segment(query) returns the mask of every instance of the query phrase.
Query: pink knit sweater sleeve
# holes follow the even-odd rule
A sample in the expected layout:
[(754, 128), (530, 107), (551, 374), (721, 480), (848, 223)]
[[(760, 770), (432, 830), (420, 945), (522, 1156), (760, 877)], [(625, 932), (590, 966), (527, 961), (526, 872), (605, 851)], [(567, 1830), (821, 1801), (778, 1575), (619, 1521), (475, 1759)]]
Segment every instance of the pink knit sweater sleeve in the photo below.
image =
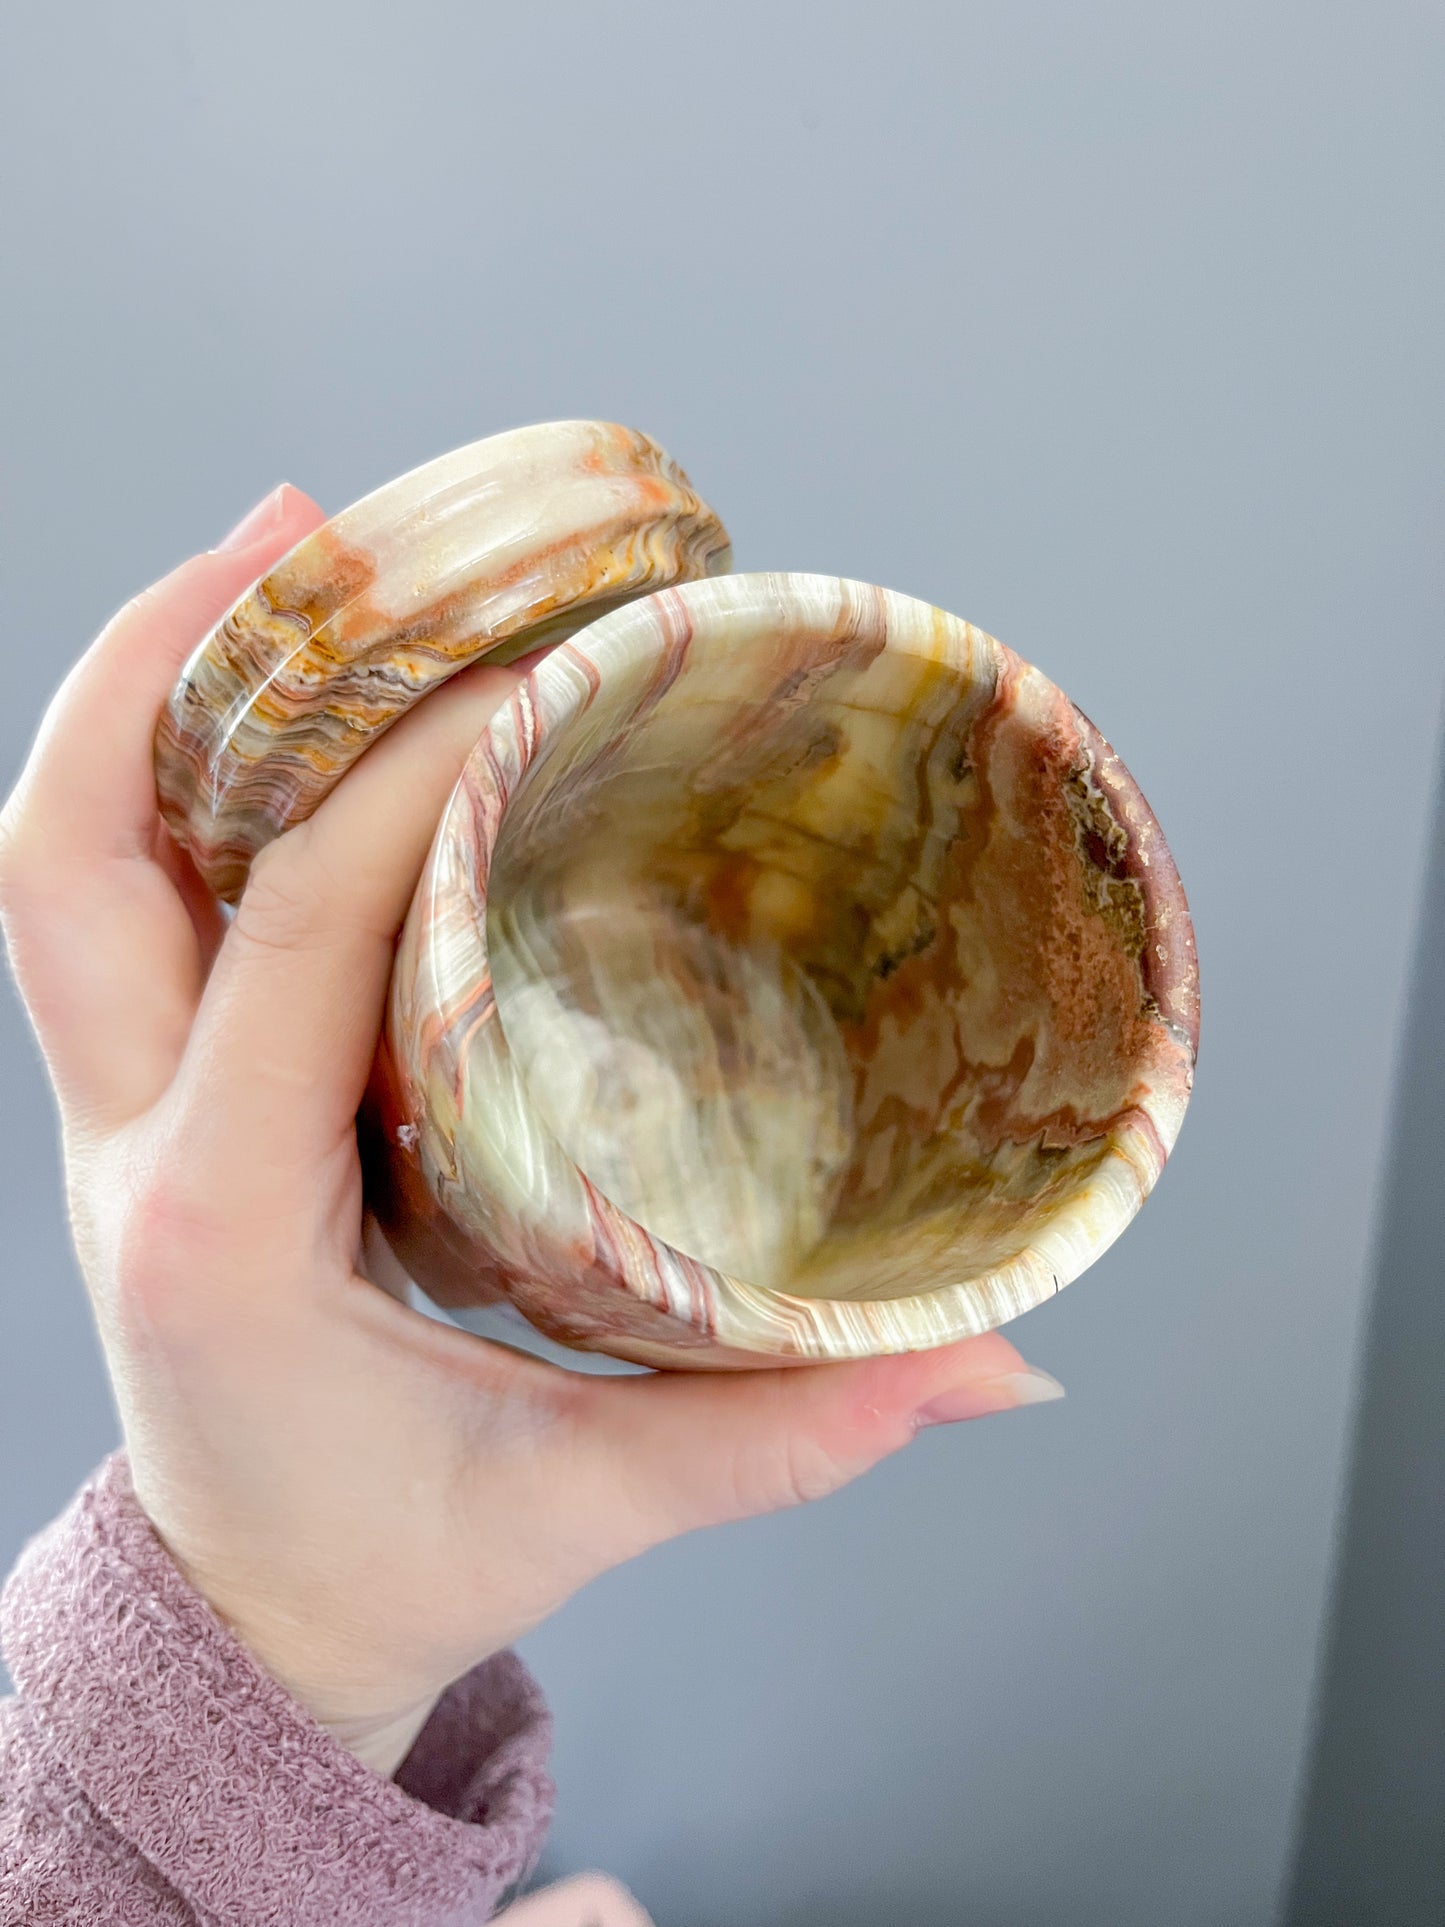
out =
[(504, 1653), (475, 1669), (444, 1696), (394, 1781), (371, 1771), (330, 1737), (252, 1659), (181, 1575), (135, 1500), (124, 1455), (115, 1455), (80, 1493), (65, 1514), (27, 1547), (0, 1603), (0, 1636), (18, 1696), (0, 1705), (0, 1927), (65, 1922), (107, 1927), (454, 1927), (483, 1922), (537, 1859), (553, 1792), (545, 1766), (551, 1728), (536, 1685), (517, 1657)]

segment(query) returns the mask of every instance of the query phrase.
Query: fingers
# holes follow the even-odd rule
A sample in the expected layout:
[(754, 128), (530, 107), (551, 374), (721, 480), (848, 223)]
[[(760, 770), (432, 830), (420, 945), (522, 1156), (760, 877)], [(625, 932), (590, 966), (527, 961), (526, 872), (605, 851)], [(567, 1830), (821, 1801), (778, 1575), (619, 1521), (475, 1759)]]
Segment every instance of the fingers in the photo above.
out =
[(481, 665), (464, 672), (391, 729), (354, 767), (314, 814), (261, 851), (205, 988), (182, 1075), (189, 1089), (206, 1097), (194, 1107), (197, 1132), (220, 1167), (268, 1186), (272, 1174), (303, 1173), (351, 1139), (380, 1027), (396, 937), (445, 802), (479, 733), (524, 672)]
[(659, 1374), (651, 1378), (590, 1379), (579, 1422), (625, 1498), (644, 1545), (693, 1529), (826, 1496), (909, 1442), (923, 1426), (983, 1416), (1062, 1397), (1058, 1382), (1028, 1364), (1007, 1339), (995, 1332), (931, 1351), (854, 1363), (731, 1375)]
[(651, 1927), (650, 1919), (627, 1889), (607, 1874), (589, 1873), (570, 1878), (521, 1899), (497, 1917), (498, 1927)]
[(324, 517), (301, 492), (283, 486), (255, 510), (220, 550), (192, 558), (120, 610), (69, 674), (46, 714), (29, 760), (0, 820), (0, 904), (18, 978), (64, 1105), (107, 1121), (118, 1121), (152, 1102), (175, 1068), (198, 996), (203, 960), (193, 920), (158, 855), (158, 823), (153, 770), (153, 739), (159, 712), (187, 656), (240, 593)]
[(28, 829), (44, 836), (46, 856), (89, 866), (116, 857), (149, 859), (156, 812), (152, 743), (159, 713), (185, 661), (205, 633), (258, 574), (324, 518), (316, 503), (284, 483), (226, 541), (240, 543), (193, 557), (119, 610), (67, 677), (47, 713), (17, 793)]

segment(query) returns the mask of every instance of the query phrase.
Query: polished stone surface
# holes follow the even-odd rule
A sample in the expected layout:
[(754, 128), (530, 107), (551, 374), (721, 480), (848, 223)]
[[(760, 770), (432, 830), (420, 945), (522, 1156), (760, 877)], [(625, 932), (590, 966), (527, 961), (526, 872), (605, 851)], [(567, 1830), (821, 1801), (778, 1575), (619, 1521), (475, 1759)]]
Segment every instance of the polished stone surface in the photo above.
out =
[(567, 421), (521, 428), (462, 447), (384, 485), (308, 536), (254, 585), (196, 650), (163, 715), (157, 742), (157, 783), (166, 820), (220, 896), (235, 898), (256, 852), (288, 825), (307, 817), (373, 739), (429, 691), (483, 654), (505, 659), (551, 641), (627, 598), (729, 566), (727, 532), (662, 448), (637, 431), (602, 422)]
[(835, 578), (759, 574), (691, 582), (617, 609), (543, 659), (480, 741), (445, 815), (399, 949), (371, 1128), (370, 1190), (395, 1249), (431, 1295), (454, 1306), (507, 1296), (548, 1334), (645, 1363), (729, 1367), (916, 1349), (997, 1326), (1069, 1283), (1120, 1234), (1157, 1179), (1182, 1123), (1197, 1045), (1197, 969), (1185, 896), (1159, 828), (1119, 758), (1055, 685), (977, 628), (910, 598)]

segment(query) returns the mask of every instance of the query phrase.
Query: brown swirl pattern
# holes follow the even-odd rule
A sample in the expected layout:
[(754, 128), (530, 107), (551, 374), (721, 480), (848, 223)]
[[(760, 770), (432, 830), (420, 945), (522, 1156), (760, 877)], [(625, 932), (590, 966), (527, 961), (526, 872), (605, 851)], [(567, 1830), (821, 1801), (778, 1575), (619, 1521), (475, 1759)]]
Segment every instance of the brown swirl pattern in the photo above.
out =
[(288, 825), (307, 817), (371, 741), (423, 696), (468, 663), (493, 652), (501, 661), (552, 640), (629, 598), (729, 566), (728, 534), (676, 464), (647, 435), (606, 422), (543, 423), (475, 442), (394, 480), (344, 511), (298, 545), (241, 599), (195, 652), (162, 717), (156, 748), (157, 785), (166, 821), (220, 897), (235, 899), (256, 852)]
[(1192, 928), (1176, 870), (1148, 807), (1109, 744), (1049, 680), (970, 624), (901, 595), (835, 578), (759, 574), (689, 582), (619, 609), (572, 637), (539, 665), (478, 744), (439, 831), (399, 949), (370, 1137), (371, 1192), (400, 1257), (439, 1300), (458, 1306), (505, 1294), (551, 1336), (652, 1364), (724, 1367), (854, 1356), (934, 1345), (1002, 1323), (1070, 1282), (1120, 1234), (1158, 1178), (1184, 1117), (1197, 1045), (1198, 987)]
[(648, 437), (612, 424), (567, 421), (519, 430), (460, 449), (367, 496), (298, 546), (240, 600), (188, 663), (157, 731), (157, 778), (167, 822), (221, 896), (234, 899), (259, 848), (308, 813), (389, 724), (467, 662), (556, 642), (478, 743), (440, 825), (398, 949), (385, 1034), (361, 1131), (369, 1200), (410, 1274), (439, 1302), (459, 1308), (507, 1296), (552, 1337), (655, 1365), (732, 1368), (920, 1349), (999, 1325), (1076, 1278), (1125, 1228), (1164, 1168), (1188, 1101), (1199, 1035), (1193, 930), (1176, 868), (1149, 808), (1109, 743), (1051, 682), (989, 636), (946, 612), (870, 585), (813, 575), (730, 576), (727, 533), (672, 460)]

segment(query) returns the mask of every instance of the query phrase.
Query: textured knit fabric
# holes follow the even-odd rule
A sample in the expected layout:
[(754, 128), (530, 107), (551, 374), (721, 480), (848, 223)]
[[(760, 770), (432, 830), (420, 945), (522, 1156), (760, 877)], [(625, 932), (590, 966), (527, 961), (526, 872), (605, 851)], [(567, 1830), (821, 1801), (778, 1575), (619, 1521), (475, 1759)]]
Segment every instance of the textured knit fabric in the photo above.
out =
[(332, 1738), (252, 1659), (180, 1573), (135, 1500), (124, 1455), (116, 1455), (23, 1555), (0, 1604), (0, 1634), (18, 1697), (0, 1704), (0, 1927), (63, 1922), (108, 1927), (470, 1927), (485, 1920), (536, 1859), (551, 1810), (552, 1788), (545, 1766), (551, 1727), (536, 1686), (518, 1658), (506, 1653), (481, 1665), (445, 1695), (393, 1781), (369, 1769)]

